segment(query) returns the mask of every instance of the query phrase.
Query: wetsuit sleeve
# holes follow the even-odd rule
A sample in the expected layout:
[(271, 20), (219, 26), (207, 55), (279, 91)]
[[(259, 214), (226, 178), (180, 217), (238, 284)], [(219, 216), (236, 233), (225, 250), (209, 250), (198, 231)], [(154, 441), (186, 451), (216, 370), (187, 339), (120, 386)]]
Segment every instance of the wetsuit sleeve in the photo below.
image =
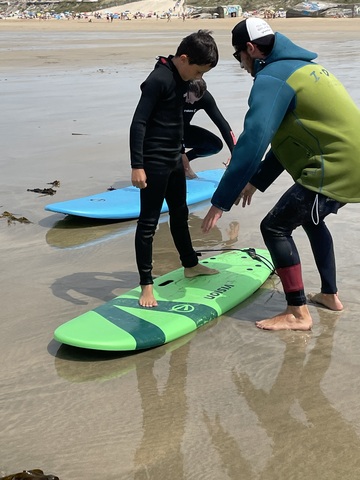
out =
[(130, 128), (130, 148), (131, 168), (143, 168), (143, 148), (147, 125), (160, 98), (164, 89), (164, 87), (158, 75), (154, 74), (148, 77), (141, 85), (141, 96), (133, 116)]
[(213, 96), (207, 91), (204, 97), (204, 104), (203, 108), (209, 117), (218, 128), (222, 136), (231, 153), (233, 151), (236, 139), (229, 124), (220, 111)]
[(255, 80), (249, 99), (249, 108), (245, 118), (243, 131), (235, 145), (230, 163), (223, 176), (210, 202), (216, 207), (228, 212), (243, 189), (257, 170), (262, 158), (281, 123), (295, 95), (294, 90), (283, 81), (266, 75), (259, 75)]
[(271, 149), (266, 155), (264, 159), (260, 164), (257, 171), (254, 176), (250, 178), (250, 183), (263, 193), (276, 179), (284, 170), (284, 168), (277, 159)]

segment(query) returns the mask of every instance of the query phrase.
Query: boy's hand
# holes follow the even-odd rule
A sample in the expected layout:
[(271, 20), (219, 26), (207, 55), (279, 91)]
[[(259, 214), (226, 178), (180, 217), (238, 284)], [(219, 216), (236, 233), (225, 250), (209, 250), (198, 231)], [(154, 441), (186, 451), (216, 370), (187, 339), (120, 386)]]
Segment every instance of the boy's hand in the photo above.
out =
[(231, 158), (230, 156), (226, 162), (222, 162), (226, 169), (228, 167), (231, 159)]
[(133, 168), (132, 171), (131, 177), (132, 185), (140, 189), (146, 188), (147, 186), (146, 180), (147, 180), (146, 174), (144, 170), (145, 169), (137, 169)]

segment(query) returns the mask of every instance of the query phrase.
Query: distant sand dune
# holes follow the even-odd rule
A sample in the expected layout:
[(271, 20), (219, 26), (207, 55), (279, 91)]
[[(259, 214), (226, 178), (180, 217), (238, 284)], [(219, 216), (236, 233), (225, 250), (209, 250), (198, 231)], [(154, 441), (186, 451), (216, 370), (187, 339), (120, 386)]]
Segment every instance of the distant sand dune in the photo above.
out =
[[(105, 12), (122, 12), (126, 10), (130, 10), (131, 14), (139, 11), (145, 14), (149, 12), (159, 12), (161, 13), (175, 7), (177, 1), (171, 0), (140, 0), (138, 1), (112, 7), (107, 9), (99, 10)], [(180, 0), (179, 5), (175, 8), (175, 12), (182, 11), (183, 1), (184, 0)]]

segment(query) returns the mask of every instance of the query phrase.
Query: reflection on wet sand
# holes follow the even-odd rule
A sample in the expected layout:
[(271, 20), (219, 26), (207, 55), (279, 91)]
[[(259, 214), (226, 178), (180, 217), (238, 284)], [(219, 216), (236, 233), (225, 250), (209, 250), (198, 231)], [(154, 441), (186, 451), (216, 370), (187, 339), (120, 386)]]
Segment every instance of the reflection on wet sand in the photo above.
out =
[[(120, 271), (116, 272), (101, 272), (79, 272), (71, 274), (55, 280), (50, 288), (55, 296), (75, 305), (88, 305), (90, 299), (96, 298), (102, 302), (106, 302), (116, 297), (120, 293), (115, 293), (115, 290), (120, 289), (124, 291), (132, 289), (137, 285), (138, 279), (137, 275), (133, 272)], [(89, 300), (85, 300), (88, 296)]]
[[(133, 478), (137, 480), (147, 479), (168, 480), (170, 471), (172, 480), (180, 480), (184, 478), (184, 455), (181, 448), (187, 419), (187, 399), (186, 392), (187, 370), (187, 360), (190, 347), (190, 340), (197, 335), (196, 331), (187, 336), (158, 348), (142, 352), (130, 354), (95, 352), (63, 346), (57, 352), (55, 356), (55, 367), (59, 376), (72, 383), (99, 381), (106, 381), (123, 376), (135, 370), (141, 407), (142, 421), (142, 436), (134, 457)], [(168, 364), (168, 374), (165, 383), (161, 388), (156, 374), (155, 363), (165, 366)], [(204, 333), (210, 326), (206, 325), (201, 329)], [(217, 323), (216, 319), (213, 324)]]
[[(89, 297), (98, 299), (105, 302), (110, 300), (116, 296), (114, 292), (117, 288), (125, 291), (134, 288), (138, 283), (138, 276), (132, 272), (118, 271), (114, 272), (79, 272), (59, 278), (51, 285), (51, 290), (55, 296), (77, 305), (85, 305), (89, 303), (84, 298)], [(53, 233), (65, 231), (63, 239), (75, 239), (74, 230), (79, 232), (83, 242), (85, 238), (89, 241), (89, 235), (93, 238), (95, 234), (99, 240), (108, 235), (117, 236), (125, 235), (130, 230), (135, 231), (136, 225), (135, 221), (122, 224), (101, 224), (85, 221), (85, 227), (82, 229), (83, 221), (78, 219), (70, 218), (60, 221), (67, 227), (58, 230), (58, 226), (52, 229)], [(205, 237), (200, 236), (202, 218), (192, 213), (188, 216), (192, 235), (194, 233), (193, 244), (195, 249), (204, 252), (218, 249), (235, 248), (239, 226), (238, 222), (231, 222), (227, 230), (228, 239), (223, 240), (221, 230), (216, 227)], [(154, 274), (158, 276), (180, 267), (180, 262), (174, 250), (169, 248), (172, 242), (167, 215), (164, 215), (158, 226), (154, 241)], [(90, 233), (86, 231), (89, 224)]]
[(186, 344), (196, 335), (195, 331), (177, 340), (152, 350), (148, 350), (131, 352), (105, 352), (78, 348), (65, 345), (59, 346), (57, 342), (53, 340), (49, 345), (48, 349), (51, 354), (55, 356), (55, 366), (57, 374), (62, 378), (71, 383), (79, 383), (96, 381), (102, 382), (107, 381), (113, 378), (118, 378), (136, 369), (141, 368), (150, 361), (154, 362), (167, 354), (169, 354)]
[[(136, 225), (137, 220), (119, 221), (108, 221), (78, 217), (69, 215), (57, 221), (46, 233), (46, 241), (50, 246), (60, 248), (79, 248), (91, 246), (101, 242), (131, 234), (135, 235)], [(211, 233), (205, 237), (194, 241), (194, 246), (204, 246), (204, 242), (208, 247), (215, 242), (216, 246), (221, 240), (221, 232), (216, 226)], [(224, 245), (229, 246), (233, 244), (238, 240), (239, 226), (239, 222), (231, 221), (227, 230), (228, 239), (224, 241)], [(202, 218), (196, 215), (195, 212), (200, 210), (204, 207), (204, 203), (192, 206), (189, 216), (189, 224), (199, 232), (201, 226)], [(164, 223), (168, 223), (169, 218), (168, 214), (164, 214), (160, 217), (158, 230)], [(156, 235), (155, 245), (159, 239), (159, 235)]]
[(172, 480), (180, 480), (184, 478), (184, 454), (181, 448), (183, 440), (187, 418), (187, 400), (186, 396), (187, 360), (190, 346), (188, 342), (179, 349), (172, 352), (169, 362), (169, 372), (167, 380), (161, 391), (152, 365), (136, 370), (141, 401), (143, 435), (134, 459), (134, 480), (140, 480), (153, 479), (168, 480), (170, 471)]
[[(46, 232), (46, 241), (50, 246), (60, 248), (77, 248), (88, 247), (106, 241), (113, 239), (120, 238), (128, 234), (135, 234), (137, 219), (122, 221), (116, 220), (112, 221), (78, 217), (77, 216), (67, 215), (54, 223), (54, 225)], [(159, 227), (164, 223), (168, 222), (169, 218), (169, 214), (161, 214), (159, 221)], [(195, 212), (200, 210), (205, 206), (202, 202), (191, 207), (191, 212)], [(190, 213), (189, 221), (194, 214)]]
[[(199, 254), (214, 251), (230, 248), (240, 248), (247, 247), (247, 245), (237, 246), (239, 225), (239, 222), (231, 222), (227, 230), (227, 234), (223, 238), (223, 234), (220, 229), (216, 226), (206, 235), (202, 234), (201, 227), (203, 217), (194, 213), (190, 213), (189, 218), (189, 224), (193, 247)], [(169, 248), (169, 245), (173, 245), (173, 242), (170, 231), (169, 224), (166, 222), (159, 224), (154, 240), (153, 260), (154, 274), (158, 276), (166, 273), (180, 266), (179, 260), (177, 252)]]
[(78, 248), (93, 245), (99, 242), (122, 236), (135, 231), (136, 221), (126, 221), (122, 222), (116, 221), (107, 221), (70, 216), (66, 217), (56, 222), (46, 233), (46, 241), (50, 246), (60, 248)]
[[(355, 430), (331, 404), (322, 391), (321, 383), (329, 367), (332, 355), (334, 329), (340, 314), (333, 315), (320, 308), (318, 310), (322, 332), (315, 340), (314, 346), (309, 350), (310, 334), (302, 333), (296, 335), (285, 332), (279, 336), (285, 347), (283, 363), (275, 381), (270, 390), (256, 388), (248, 375), (234, 367), (232, 377), (239, 396), (244, 397), (249, 407), (256, 415), (260, 427), (264, 429), (271, 442), (271, 451), (261, 472), (256, 476), (253, 467), (243, 455), (236, 440), (225, 430), (217, 416), (212, 420), (204, 410), (204, 420), (213, 443), (224, 464), (228, 466), (227, 473), (232, 480), (256, 478), (260, 480), (289, 479), (330, 479), (357, 478), (360, 473), (360, 440)], [(322, 475), (326, 470), (326, 478)]]

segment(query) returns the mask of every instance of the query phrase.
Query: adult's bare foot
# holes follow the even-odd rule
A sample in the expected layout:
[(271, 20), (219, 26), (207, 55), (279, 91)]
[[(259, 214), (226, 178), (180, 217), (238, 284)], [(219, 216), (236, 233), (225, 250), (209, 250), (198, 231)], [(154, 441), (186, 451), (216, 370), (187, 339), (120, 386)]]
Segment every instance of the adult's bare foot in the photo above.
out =
[(342, 311), (344, 307), (338, 297), (338, 294), (326, 294), (319, 292), (321, 293), (314, 294), (310, 294), (307, 296), (310, 302), (314, 304), (319, 304), (317, 305), (323, 306), (331, 310), (336, 311)]
[(219, 273), (219, 271), (215, 269), (209, 268), (199, 263), (193, 267), (188, 267), (184, 268), (184, 276), (187, 278), (192, 278), (197, 276), (206, 275), (211, 275)]
[(306, 305), (301, 306), (288, 306), (285, 311), (269, 319), (265, 319), (261, 321), (255, 323), (258, 328), (266, 330), (272, 330), (276, 331), (281, 330), (297, 330), (306, 331), (311, 330), (312, 324), (312, 319), (309, 311)]
[(153, 286), (154, 285), (151, 284), (147, 285), (141, 285), (141, 293), (139, 299), (139, 304), (144, 307), (154, 307), (158, 306), (158, 304), (153, 294)]

